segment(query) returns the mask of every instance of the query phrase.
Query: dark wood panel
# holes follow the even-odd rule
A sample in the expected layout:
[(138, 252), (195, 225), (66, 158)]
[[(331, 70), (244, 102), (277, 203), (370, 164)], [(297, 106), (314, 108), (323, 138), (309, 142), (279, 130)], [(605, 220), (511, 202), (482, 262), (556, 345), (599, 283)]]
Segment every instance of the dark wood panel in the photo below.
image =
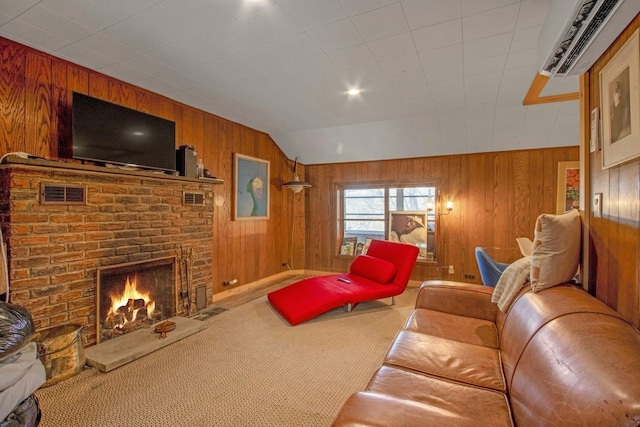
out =
[(71, 92), (68, 88), (67, 71), (67, 64), (62, 61), (56, 60), (52, 60), (52, 95), (51, 106), (52, 110), (51, 119), (51, 137), (49, 155), (52, 158), (67, 158), (71, 157), (71, 153), (72, 127)]

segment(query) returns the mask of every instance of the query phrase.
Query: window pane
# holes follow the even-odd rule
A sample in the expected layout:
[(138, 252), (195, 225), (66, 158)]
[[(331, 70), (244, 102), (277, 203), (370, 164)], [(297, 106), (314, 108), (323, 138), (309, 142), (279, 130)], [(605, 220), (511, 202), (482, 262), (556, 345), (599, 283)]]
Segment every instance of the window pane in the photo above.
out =
[(363, 241), (367, 237), (384, 238), (385, 223), (384, 208), (384, 188), (365, 188), (363, 189), (346, 189), (344, 193), (344, 223), (345, 237), (358, 237), (358, 242)]

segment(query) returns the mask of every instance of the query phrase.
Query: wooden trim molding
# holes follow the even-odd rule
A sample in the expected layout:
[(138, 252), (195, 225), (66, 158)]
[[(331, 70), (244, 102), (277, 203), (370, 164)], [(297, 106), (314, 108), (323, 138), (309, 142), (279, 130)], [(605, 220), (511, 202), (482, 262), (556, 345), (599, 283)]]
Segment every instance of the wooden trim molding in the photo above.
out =
[(541, 97), (539, 96), (551, 77), (538, 73), (534, 79), (530, 87), (528, 92), (523, 101), (523, 106), (558, 102), (576, 100), (580, 99), (580, 93), (576, 92), (563, 94), (545, 96)]

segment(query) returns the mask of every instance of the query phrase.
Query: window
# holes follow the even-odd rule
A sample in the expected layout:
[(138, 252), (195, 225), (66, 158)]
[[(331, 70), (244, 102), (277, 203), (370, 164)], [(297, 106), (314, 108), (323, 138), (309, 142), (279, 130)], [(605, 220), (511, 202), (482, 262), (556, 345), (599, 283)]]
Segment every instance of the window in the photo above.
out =
[(435, 187), (426, 185), (414, 186), (384, 185), (367, 186), (359, 185), (345, 185), (339, 188), (340, 223), (341, 229), (339, 233), (342, 239), (340, 255), (355, 255), (365, 252), (367, 244), (371, 239), (383, 239), (414, 244), (420, 247), (419, 259), (431, 261), (435, 260), (436, 244), (436, 226), (434, 205), (436, 192)]

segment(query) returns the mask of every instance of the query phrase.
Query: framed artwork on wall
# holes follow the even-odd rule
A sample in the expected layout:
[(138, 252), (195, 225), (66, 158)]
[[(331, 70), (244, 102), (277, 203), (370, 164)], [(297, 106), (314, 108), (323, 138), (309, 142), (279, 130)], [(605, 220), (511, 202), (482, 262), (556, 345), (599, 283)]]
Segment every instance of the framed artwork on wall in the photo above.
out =
[(556, 213), (562, 213), (574, 209), (579, 209), (580, 193), (580, 161), (570, 161), (568, 162), (558, 162), (558, 169), (557, 192), (557, 202)]
[(265, 160), (255, 158), (234, 152), (233, 159), (234, 157), (233, 220), (269, 219), (269, 202), (270, 162)]
[(388, 240), (393, 241), (411, 244), (420, 247), (418, 259), (425, 259), (427, 251), (427, 223), (426, 219), (427, 215), (424, 211), (395, 211), (389, 213)]
[(633, 35), (603, 68), (599, 75), (600, 87), (600, 98), (602, 122), (602, 169), (608, 168), (640, 156), (640, 121), (636, 118), (640, 117), (640, 56), (639, 29)]

